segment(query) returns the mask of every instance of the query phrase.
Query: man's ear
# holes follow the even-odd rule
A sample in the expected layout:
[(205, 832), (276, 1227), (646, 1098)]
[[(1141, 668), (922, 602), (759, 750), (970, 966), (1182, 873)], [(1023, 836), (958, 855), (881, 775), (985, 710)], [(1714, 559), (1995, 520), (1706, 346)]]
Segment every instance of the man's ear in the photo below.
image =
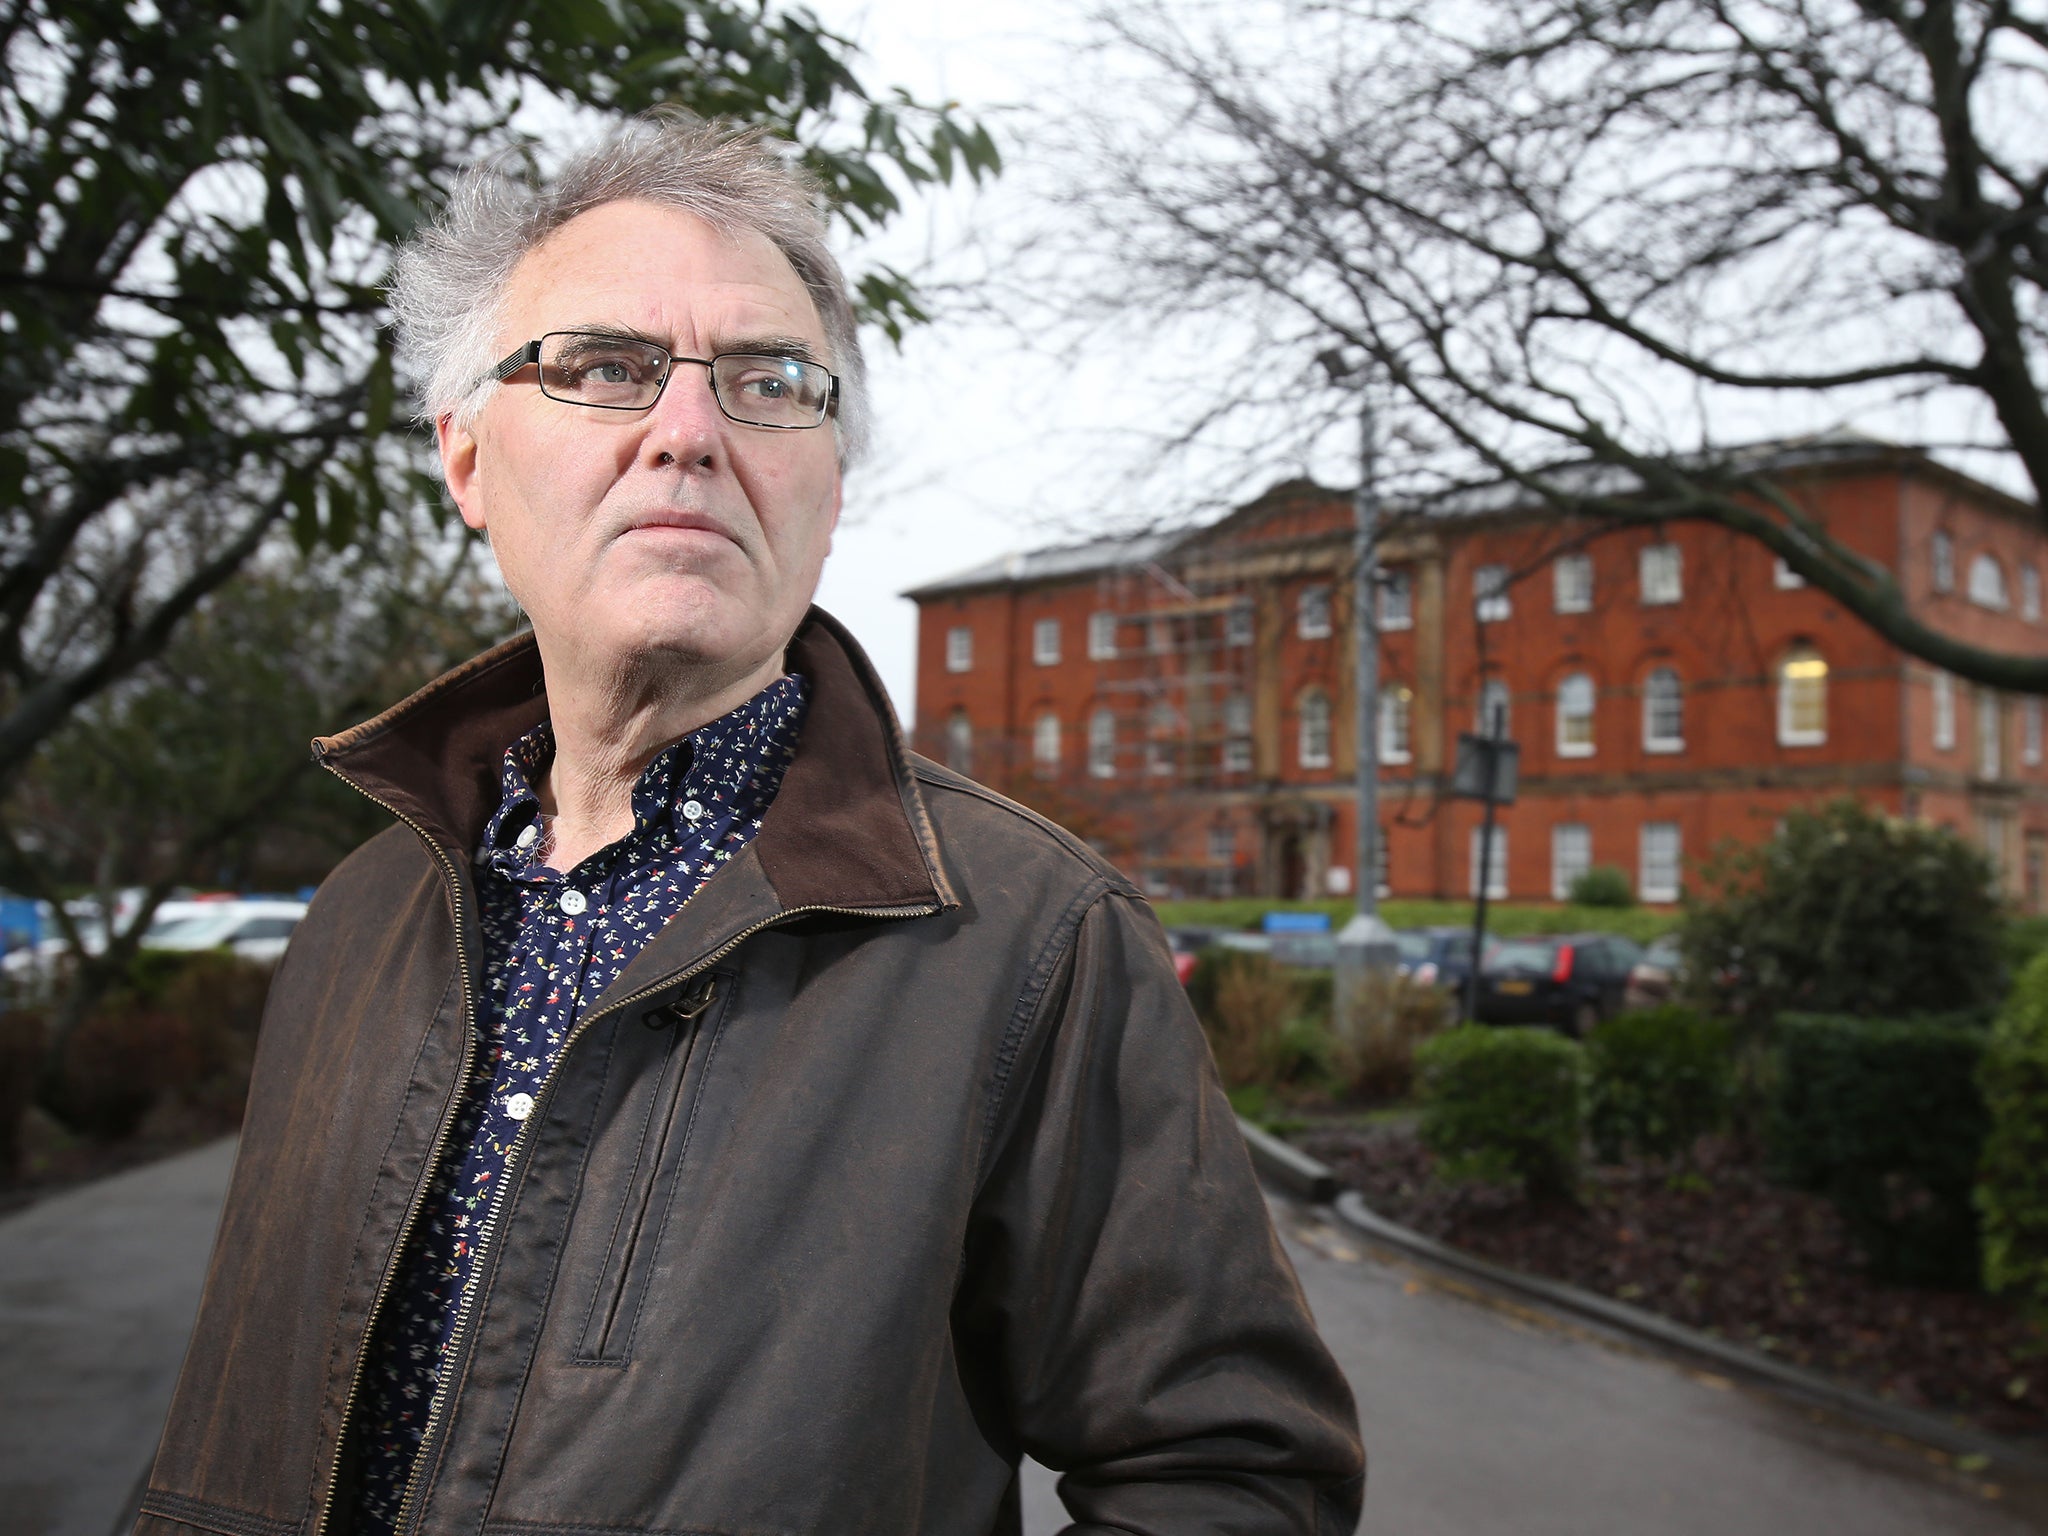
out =
[(446, 486), (466, 525), (474, 530), (485, 531), (486, 525), (478, 483), (478, 442), (471, 429), (456, 425), (453, 413), (445, 413), (436, 420), (436, 435)]

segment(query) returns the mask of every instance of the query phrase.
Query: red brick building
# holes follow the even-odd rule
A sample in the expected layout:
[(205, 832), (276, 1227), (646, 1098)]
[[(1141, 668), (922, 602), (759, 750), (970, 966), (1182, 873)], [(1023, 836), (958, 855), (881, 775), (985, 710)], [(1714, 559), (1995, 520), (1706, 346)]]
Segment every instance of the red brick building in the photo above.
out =
[[(2026, 910), (2048, 906), (2048, 784), (2041, 698), (1998, 696), (1905, 656), (1754, 544), (1712, 524), (1574, 525), (1521, 505), (1395, 520), (1381, 546), (1381, 886), (1395, 896), (1465, 896), (1474, 889), (1479, 807), (1444, 793), (1459, 731), (1477, 729), (1482, 701), (1500, 705), (1521, 753), (1519, 802), (1500, 813), (1493, 894), (1553, 900), (1589, 865), (1619, 866), (1646, 902), (1674, 900), (1687, 868), (1726, 839), (1761, 840), (1788, 808), (1850, 794), (1889, 812), (1948, 825), (1982, 842)], [(1348, 502), (1341, 492), (1289, 482), (1205, 529), (1021, 554), (909, 592), (920, 607), (916, 737), (920, 749), (1047, 811), (1161, 894), (1349, 894), (1355, 817)], [(2028, 655), (2048, 652), (2041, 586), (2048, 550), (2033, 508), (1907, 450), (1855, 438), (1780, 451), (1771, 465), (1779, 484), (1836, 538), (1894, 574), (1905, 602), (1933, 626), (1974, 643)]]

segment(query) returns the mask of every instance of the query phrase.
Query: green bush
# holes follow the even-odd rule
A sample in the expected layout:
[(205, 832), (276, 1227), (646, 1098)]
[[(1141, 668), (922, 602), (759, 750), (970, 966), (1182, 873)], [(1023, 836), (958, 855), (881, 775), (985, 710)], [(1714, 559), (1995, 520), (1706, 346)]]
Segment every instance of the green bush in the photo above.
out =
[(1777, 836), (1759, 847), (1729, 851), (1708, 862), (1695, 888), (1703, 894), (1689, 905), (1681, 934), (1688, 978), (1714, 1013), (1738, 1017), (1754, 1032), (1780, 1012), (1792, 1011), (1895, 1019), (1921, 1013), (1990, 1012), (2002, 994), (2007, 926), (1990, 865), (1981, 851), (1946, 829), (1889, 818), (1844, 799), (1817, 811), (1790, 812)]
[[(1265, 954), (1212, 947), (1199, 956), (1187, 990), (1226, 1088), (1274, 1084), (1301, 1075), (1305, 1041), (1299, 1023), (1303, 1013), (1300, 973), (1273, 963)], [(1314, 1062), (1328, 1063), (1327, 1030), (1321, 1030), (1322, 1042), (1305, 1047)]]
[(1973, 1189), (1989, 1122), (1976, 1076), (1988, 1036), (1982, 1029), (1938, 1023), (1787, 1014), (1777, 1022), (1776, 1081), (1768, 1128), (1772, 1165), (1779, 1178), (1825, 1194), (1837, 1206), (1879, 1277), (1908, 1284), (1974, 1288), (1981, 1276)]
[(1585, 907), (1619, 909), (1634, 906), (1634, 895), (1627, 873), (1612, 866), (1592, 866), (1573, 879), (1568, 894), (1571, 904)]
[(1448, 989), (1419, 983), (1396, 973), (1371, 973), (1357, 990), (1352, 1017), (1335, 1022), (1332, 1076), (1336, 1086), (1349, 1097), (1369, 1104), (1404, 1101), (1412, 1091), (1415, 1069), (1414, 1052), (1421, 1042), (1445, 1030), (1454, 1010)]
[(1732, 1039), (1725, 1023), (1683, 1006), (1669, 1005), (1620, 1015), (1597, 1026), (1586, 1041), (1588, 1126), (1597, 1156), (1604, 1162), (1619, 1162), (1631, 1152), (1656, 1157), (1686, 1157), (1697, 1138), (1727, 1122), (1733, 1085)]
[(1990, 1121), (1976, 1197), (1982, 1220), (1984, 1281), (1989, 1289), (2016, 1295), (2033, 1314), (2048, 1320), (2048, 954), (2041, 954), (2023, 969), (1988, 1042), (1978, 1079)]
[(1520, 1182), (1531, 1195), (1569, 1195), (1576, 1189), (1583, 1115), (1582, 1048), (1547, 1029), (1493, 1028), (1472, 1023), (1424, 1041), (1414, 1052), (1420, 1107), (1419, 1132), (1448, 1177)]

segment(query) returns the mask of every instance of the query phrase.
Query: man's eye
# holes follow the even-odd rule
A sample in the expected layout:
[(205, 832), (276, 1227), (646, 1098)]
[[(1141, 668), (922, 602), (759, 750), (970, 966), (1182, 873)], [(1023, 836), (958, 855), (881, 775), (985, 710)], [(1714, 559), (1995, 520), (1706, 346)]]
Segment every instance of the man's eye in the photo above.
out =
[(746, 375), (740, 382), (740, 389), (743, 394), (762, 400), (778, 400), (786, 398), (791, 388), (790, 381), (773, 373), (759, 372)]
[(564, 367), (570, 378), (578, 382), (617, 385), (639, 382), (647, 376), (648, 370), (644, 360), (620, 355), (598, 355), (566, 360)]

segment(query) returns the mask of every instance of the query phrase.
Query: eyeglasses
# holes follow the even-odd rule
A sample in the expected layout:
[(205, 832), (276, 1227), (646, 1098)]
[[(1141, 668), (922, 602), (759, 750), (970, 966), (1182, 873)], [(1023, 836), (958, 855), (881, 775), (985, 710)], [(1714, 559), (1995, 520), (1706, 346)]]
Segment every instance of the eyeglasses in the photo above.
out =
[(561, 402), (608, 410), (643, 411), (657, 402), (676, 362), (707, 366), (714, 398), (725, 417), (742, 424), (779, 429), (813, 429), (838, 412), (840, 379), (820, 364), (786, 356), (723, 353), (708, 359), (678, 356), (655, 343), (600, 333), (557, 331), (531, 341), (496, 365), (491, 376), (502, 383), (525, 366), (536, 365), (542, 395)]

